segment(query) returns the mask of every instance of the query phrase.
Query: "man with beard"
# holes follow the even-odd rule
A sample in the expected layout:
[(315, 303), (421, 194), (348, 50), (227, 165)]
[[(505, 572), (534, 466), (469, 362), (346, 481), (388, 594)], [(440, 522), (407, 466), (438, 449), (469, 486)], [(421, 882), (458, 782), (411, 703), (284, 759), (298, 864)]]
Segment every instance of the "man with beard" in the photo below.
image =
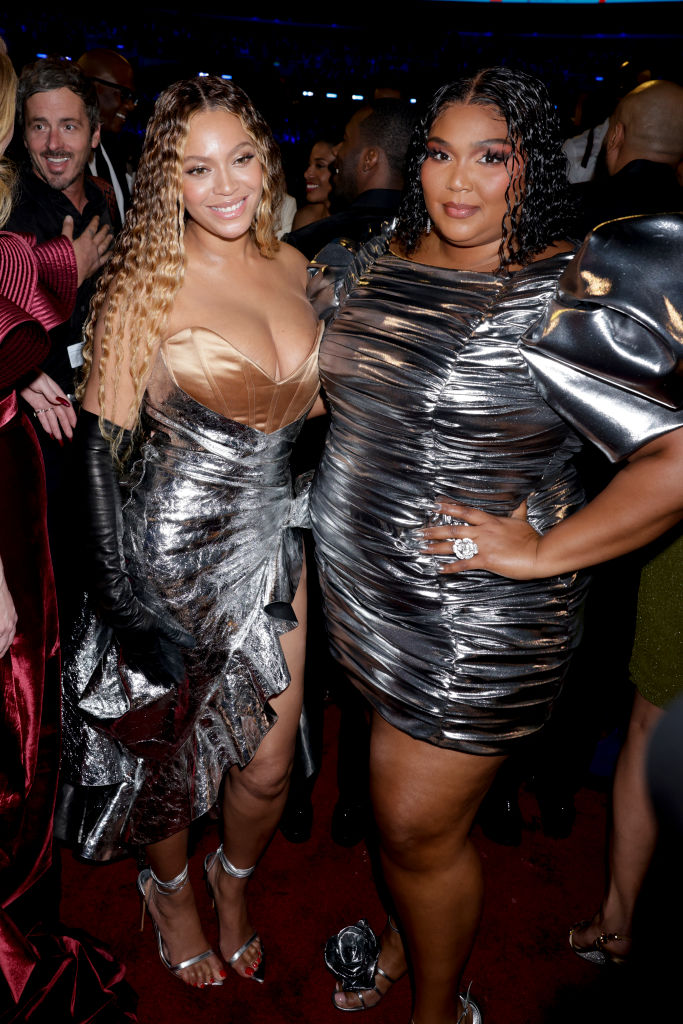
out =
[(343, 140), (335, 148), (333, 187), (334, 206), (347, 205), (331, 216), (315, 222), (290, 234), (284, 239), (311, 259), (328, 243), (340, 238), (362, 244), (380, 229), (382, 224), (394, 217), (398, 208), (403, 182), (403, 165), (414, 122), (414, 113), (408, 104), (399, 99), (374, 99), (372, 104), (357, 110), (346, 126)]
[[(21, 169), (18, 195), (6, 229), (35, 235), (39, 243), (61, 234), (65, 217), (72, 217), (74, 240), (88, 230), (93, 236), (99, 232), (103, 242), (110, 237), (114, 226), (118, 227), (115, 198), (111, 186), (90, 175), (86, 168), (92, 150), (100, 141), (100, 114), (94, 87), (76, 65), (64, 60), (49, 58), (38, 60), (24, 68), (19, 79), (17, 94), (17, 121), (29, 159)], [(74, 372), (81, 362), (81, 336), (96, 278), (93, 273), (80, 286), (74, 312), (69, 323), (51, 332), (52, 349), (42, 367), (67, 394), (74, 391)]]
[[(86, 167), (93, 147), (98, 146), (100, 134), (99, 109), (94, 88), (78, 66), (64, 60), (52, 58), (38, 60), (23, 69), (17, 88), (17, 123), (29, 158), (20, 171), (16, 200), (6, 229), (34, 235), (40, 244), (71, 229), (76, 246), (81, 236), (94, 255), (79, 288), (71, 319), (50, 331), (51, 349), (40, 368), (39, 381), (29, 381), (21, 394), (35, 413), (45, 465), (48, 501), (48, 527), (62, 628), (69, 626), (80, 591), (74, 570), (74, 552), (77, 546), (77, 525), (74, 520), (74, 497), (69, 446), (63, 446), (62, 430), (68, 440), (77, 419), (69, 401), (74, 391), (75, 377), (82, 362), (82, 333), (97, 276), (111, 242), (113, 225), (119, 221), (112, 186), (91, 176)], [(57, 419), (46, 406), (61, 404), (68, 416)]]

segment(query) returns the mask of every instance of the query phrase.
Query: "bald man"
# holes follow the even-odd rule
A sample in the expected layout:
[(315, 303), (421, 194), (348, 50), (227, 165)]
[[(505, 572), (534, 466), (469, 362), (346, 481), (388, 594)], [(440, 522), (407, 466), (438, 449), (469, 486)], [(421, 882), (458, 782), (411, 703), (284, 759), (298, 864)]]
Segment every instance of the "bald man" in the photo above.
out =
[(101, 120), (101, 138), (99, 148), (94, 150), (89, 164), (92, 173), (111, 183), (115, 193), (122, 224), (131, 198), (132, 174), (128, 173), (128, 148), (119, 136), (127, 118), (133, 111), (137, 103), (133, 70), (129, 62), (117, 51), (106, 49), (94, 49), (84, 53), (77, 62), (96, 90)]
[(640, 85), (621, 99), (611, 117), (603, 145), (606, 174), (587, 185), (582, 197), (579, 230), (584, 233), (603, 221), (625, 215), (679, 211), (683, 208), (683, 190), (678, 183), (677, 170), (683, 159), (683, 88), (671, 81), (651, 80)]

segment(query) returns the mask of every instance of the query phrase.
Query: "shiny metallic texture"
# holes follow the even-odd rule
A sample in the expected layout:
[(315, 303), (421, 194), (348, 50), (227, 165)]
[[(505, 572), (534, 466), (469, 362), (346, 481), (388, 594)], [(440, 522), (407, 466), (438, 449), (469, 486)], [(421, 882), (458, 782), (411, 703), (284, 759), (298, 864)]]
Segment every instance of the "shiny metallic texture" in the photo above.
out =
[[(137, 595), (147, 606), (173, 618), (196, 639), (196, 647), (183, 653), (187, 670), (185, 685), (165, 692), (120, 662), (116, 639), (87, 603), (64, 660), (64, 794), (58, 817), (59, 834), (75, 844), (84, 857), (103, 860), (125, 853), (131, 844), (146, 844), (174, 834), (216, 804), (224, 773), (231, 765), (246, 765), (277, 717), (267, 702), (287, 687), (290, 678), (278, 638), (297, 624), (291, 606), (303, 564), (301, 528), (307, 522), (307, 493), (294, 494), (289, 462), (292, 446), (318, 390), (315, 351), (298, 373), (308, 383), (298, 391), (296, 420), (286, 421), (293, 403), (284, 401), (282, 426), (268, 434), (205, 407), (176, 385), (160, 356), (147, 391), (143, 408), (146, 440), (131, 471), (123, 513), (123, 557)], [(244, 375), (266, 377), (271, 392), (279, 386), (254, 364), (244, 365)], [(242, 389), (244, 382), (232, 367), (220, 386)], [(261, 407), (273, 410), (267, 386), (260, 380)], [(292, 391), (295, 374), (282, 383)]]
[[(662, 225), (642, 223), (636, 239), (653, 239), (653, 276), (638, 280), (639, 242), (609, 243), (637, 226), (601, 228), (573, 264), (572, 253), (559, 253), (506, 276), (433, 268), (394, 255), (386, 233), (367, 244), (346, 271), (341, 257), (337, 266), (322, 267), (311, 285), (319, 311), (334, 316), (320, 348), (321, 377), (332, 411), (331, 430), (314, 486), (311, 513), (333, 652), (352, 680), (385, 719), (411, 736), (448, 748), (479, 754), (507, 753), (516, 741), (540, 729), (560, 688), (580, 632), (580, 611), (587, 581), (581, 572), (532, 581), (511, 581), (482, 570), (439, 575), (440, 557), (422, 553), (416, 531), (439, 520), (434, 507), (441, 496), (497, 514), (508, 515), (526, 498), (530, 523), (542, 533), (573, 513), (585, 500), (572, 462), (584, 433), (616, 457), (683, 422), (680, 410), (681, 345), (676, 333), (683, 311), (680, 276), (665, 294), (661, 285), (667, 262), (681, 258), (681, 217)], [(589, 298), (601, 308), (595, 317), (586, 312), (586, 258), (596, 255), (588, 270), (600, 284)], [(605, 305), (613, 279), (623, 281), (619, 305)], [(574, 331), (560, 329), (567, 306), (581, 323)], [(559, 281), (557, 301), (544, 318)]]

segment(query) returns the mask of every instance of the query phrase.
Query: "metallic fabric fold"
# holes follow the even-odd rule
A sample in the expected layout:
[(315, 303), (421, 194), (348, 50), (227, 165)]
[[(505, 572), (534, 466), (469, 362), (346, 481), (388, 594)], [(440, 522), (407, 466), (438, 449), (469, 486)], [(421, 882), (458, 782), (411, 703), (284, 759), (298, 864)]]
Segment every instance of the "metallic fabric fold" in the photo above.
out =
[[(542, 726), (558, 694), (580, 632), (580, 614), (587, 581), (581, 572), (528, 582), (509, 580), (481, 570), (446, 576), (439, 573), (440, 558), (421, 552), (417, 530), (438, 520), (434, 506), (440, 496), (502, 516), (511, 513), (526, 498), (530, 523), (542, 533), (571, 514), (585, 501), (572, 461), (581, 444), (579, 431), (596, 440), (610, 434), (609, 396), (601, 400), (599, 414), (577, 414), (567, 423), (565, 398), (556, 402), (556, 390), (539, 386), (523, 339), (528, 336), (540, 363), (546, 338), (553, 338), (552, 313), (544, 326), (544, 316), (558, 284), (575, 273), (570, 251), (533, 263), (509, 276), (447, 270), (415, 263), (392, 253), (387, 235), (373, 239), (344, 272), (346, 258), (328, 261), (313, 284), (320, 313), (331, 319), (320, 352), (321, 377), (332, 412), (331, 430), (314, 485), (311, 511), (333, 654), (374, 708), (392, 725), (423, 741), (473, 754), (501, 754)], [(631, 409), (647, 396), (649, 422), (669, 424), (671, 411), (643, 385), (636, 394), (613, 383), (610, 392), (635, 448), (637, 443), (623, 404), (629, 396)], [(594, 352), (584, 358), (605, 359), (613, 382), (628, 371), (628, 354), (612, 343), (604, 355)], [(586, 375), (583, 394), (589, 396), (593, 377)], [(635, 247), (630, 254), (634, 268), (640, 255)], [(580, 337), (571, 351), (581, 352)]]

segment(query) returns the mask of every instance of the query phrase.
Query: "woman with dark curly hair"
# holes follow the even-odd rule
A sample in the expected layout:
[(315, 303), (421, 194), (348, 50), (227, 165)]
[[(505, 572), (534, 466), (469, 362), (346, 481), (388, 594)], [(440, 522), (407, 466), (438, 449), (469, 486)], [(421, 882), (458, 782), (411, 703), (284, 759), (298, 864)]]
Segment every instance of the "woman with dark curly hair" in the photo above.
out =
[[(306, 296), (306, 261), (293, 248), (279, 243), (275, 231), (284, 188), (279, 152), (269, 128), (241, 89), (216, 77), (199, 78), (178, 82), (160, 94), (149, 124), (127, 223), (99, 284), (89, 326), (78, 438), (84, 469), (90, 597), (65, 659), (65, 781), (60, 831), (84, 857), (101, 861), (143, 847), (149, 865), (138, 876), (138, 889), (154, 923), (161, 962), (188, 986), (221, 985), (228, 965), (242, 977), (263, 981), (263, 946), (249, 920), (245, 899), (247, 881), (282, 815), (301, 707), (305, 627), (305, 583), (302, 579), (301, 501), (293, 493), (289, 456), (300, 427), (316, 401), (319, 325)], [(214, 808), (222, 813), (221, 844), (205, 861), (205, 876), (219, 917), (219, 948), (214, 952), (202, 931), (187, 868), (189, 823)], [(123, 508), (114, 467), (126, 469)]]
[[(395, 229), (367, 243), (341, 277), (323, 270), (316, 281), (320, 309), (338, 307), (321, 346), (321, 377), (331, 406), (332, 426), (314, 487), (312, 515), (333, 653), (372, 706), (371, 784), (383, 869), (395, 905), (377, 947), (364, 925), (344, 930), (328, 944), (326, 960), (340, 980), (333, 1000), (342, 1011), (374, 1006), (410, 965), (414, 986), (414, 1024), (477, 1024), (481, 1013), (459, 984), (481, 914), (482, 880), (479, 859), (469, 837), (472, 820), (501, 763), (520, 741), (541, 728), (558, 693), (579, 635), (579, 617), (586, 584), (578, 569), (641, 545), (675, 521), (683, 507), (681, 413), (675, 409), (675, 320), (663, 307), (644, 323), (624, 301), (585, 324), (575, 322), (618, 290), (600, 258), (602, 238), (590, 239), (572, 264), (576, 245), (566, 240), (570, 214), (557, 120), (543, 84), (524, 73), (496, 67), (439, 90), (417, 129), (410, 151), (406, 193)], [(613, 483), (588, 507), (571, 460), (580, 447), (579, 432), (588, 435), (616, 459), (630, 459)], [(627, 320), (616, 336), (640, 331), (637, 357), (630, 366), (627, 345), (610, 346), (609, 317)], [(577, 292), (575, 318), (558, 306), (547, 312), (559, 280), (567, 304)], [(617, 267), (630, 245), (610, 249)]]

